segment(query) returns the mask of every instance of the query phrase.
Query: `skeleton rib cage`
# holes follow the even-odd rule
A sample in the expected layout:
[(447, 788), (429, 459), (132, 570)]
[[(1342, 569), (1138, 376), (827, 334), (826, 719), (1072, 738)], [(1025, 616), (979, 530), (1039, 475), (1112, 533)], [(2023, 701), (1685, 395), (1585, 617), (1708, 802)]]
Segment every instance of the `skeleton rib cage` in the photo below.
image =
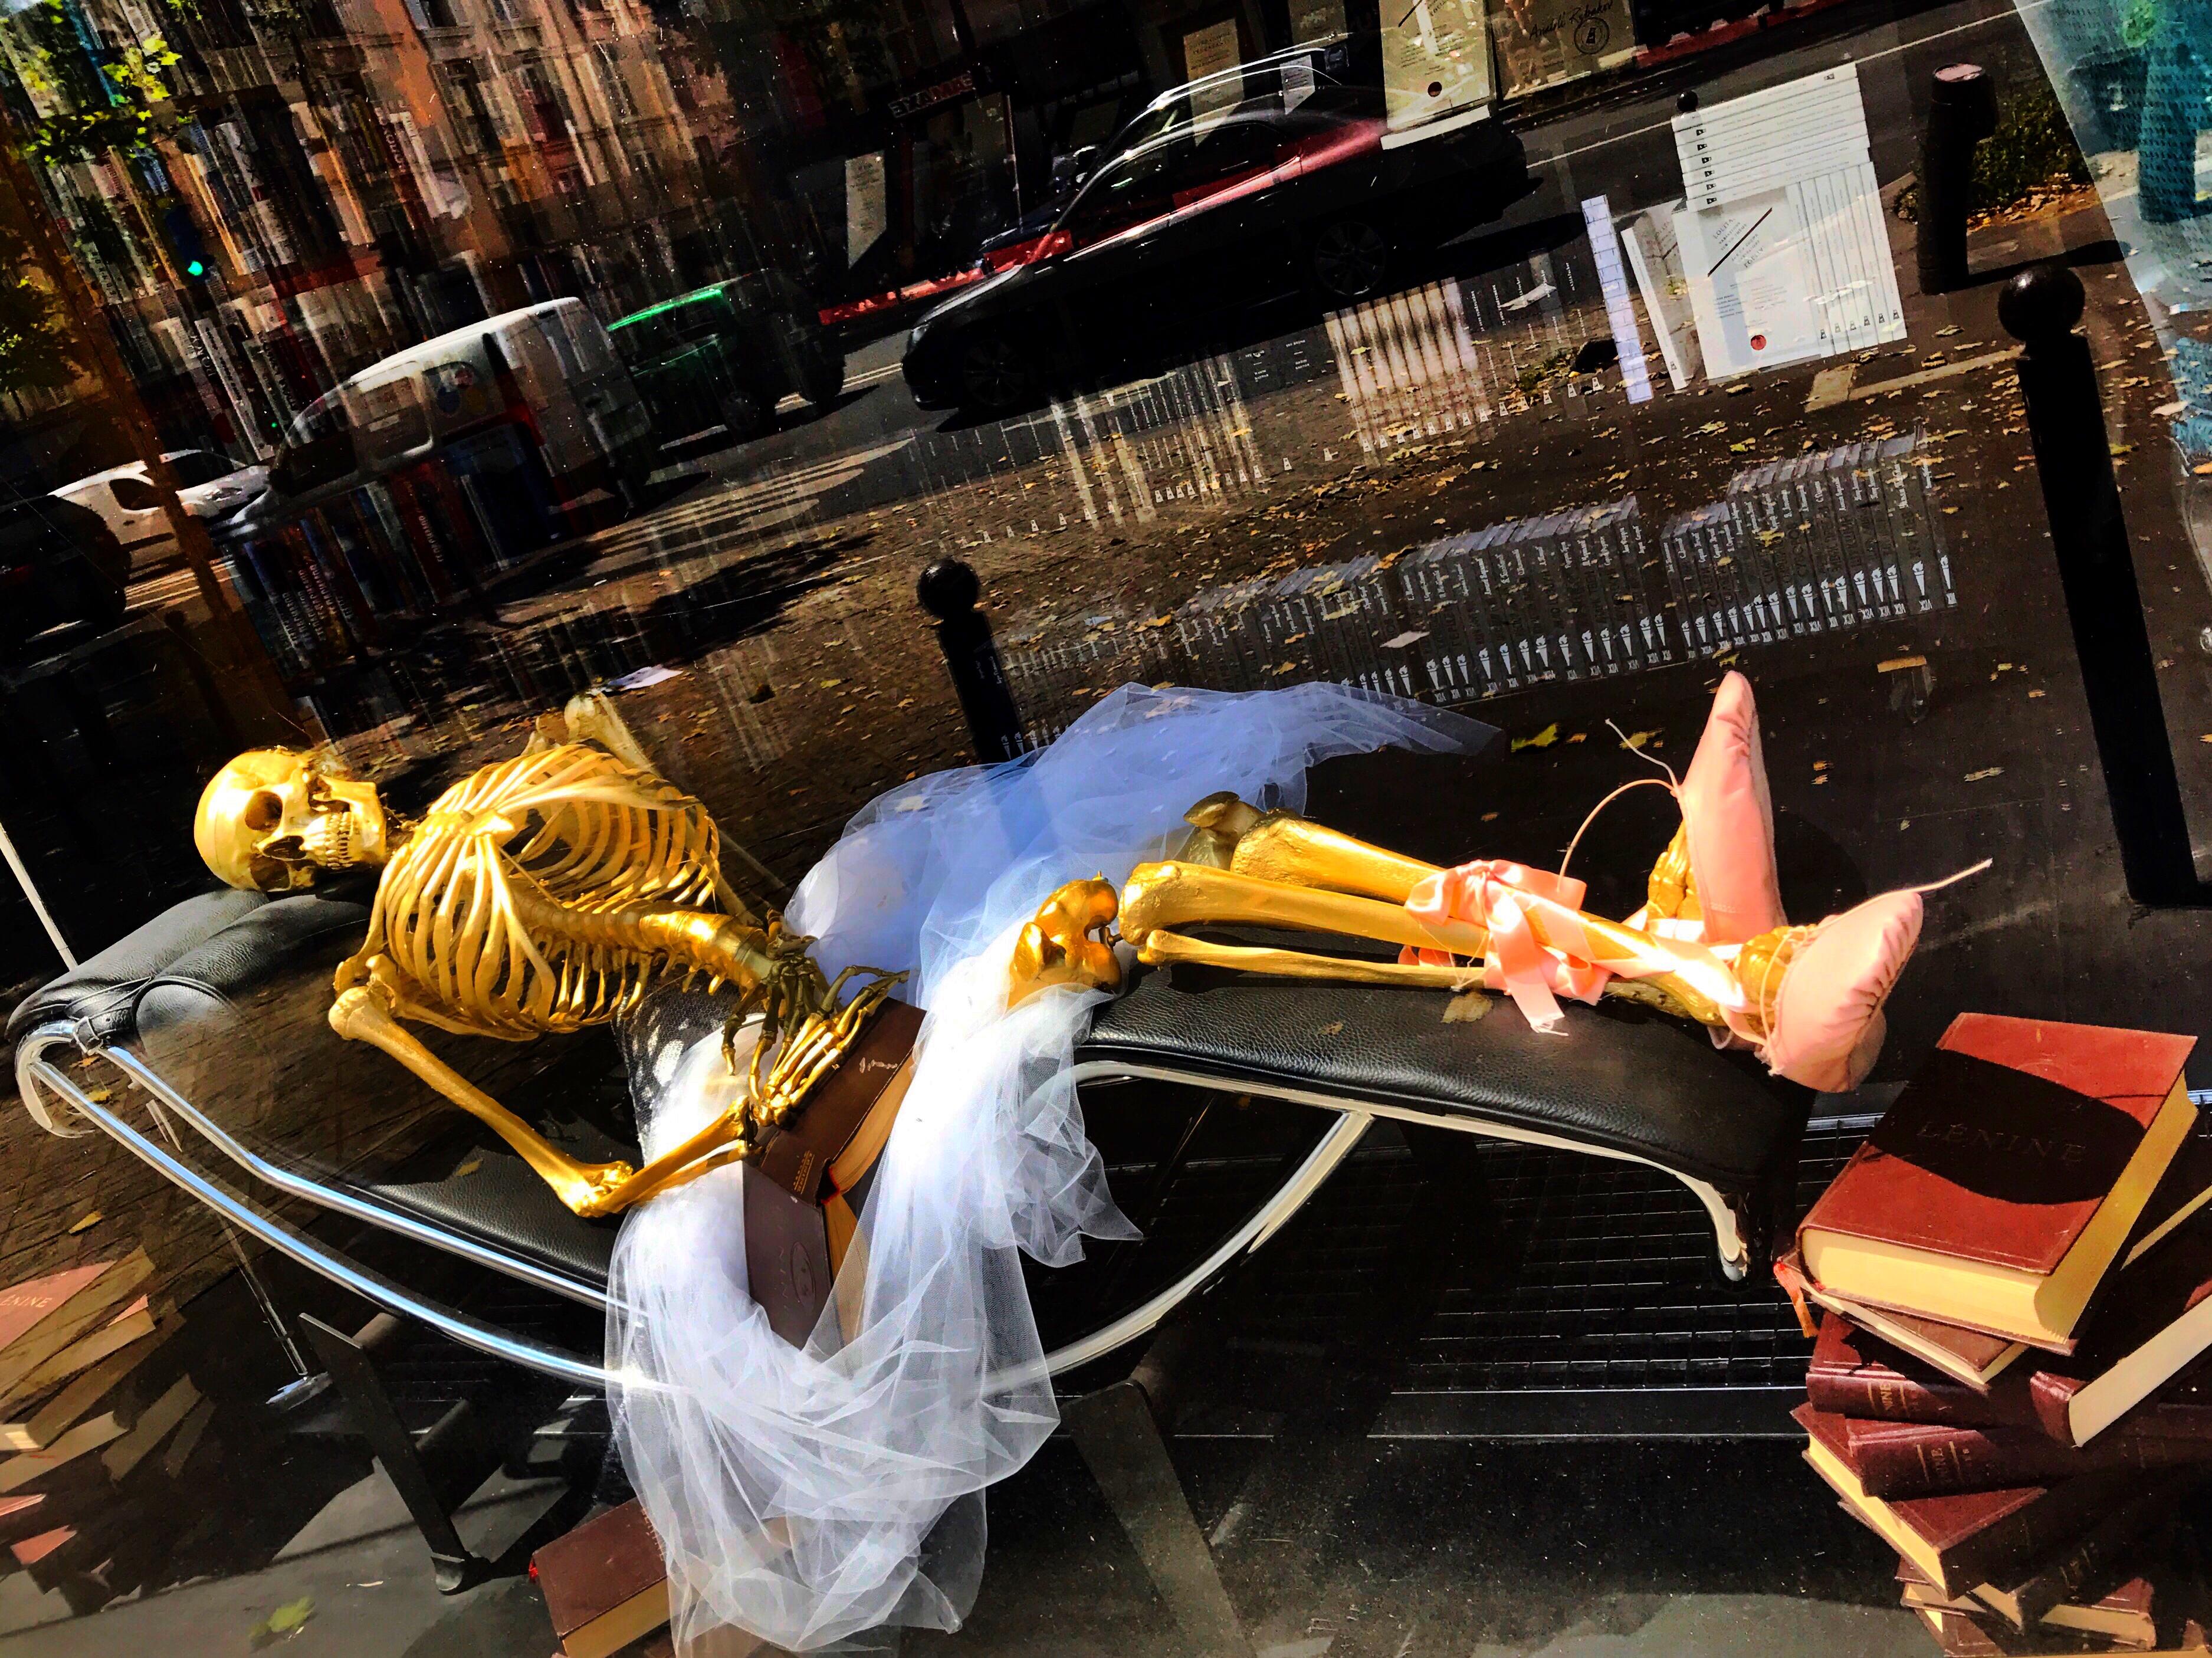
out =
[(520, 1041), (606, 1023), (634, 1005), (659, 972), (713, 970), (639, 936), (640, 913), (673, 908), (750, 919), (720, 873), (718, 829), (702, 805), (662, 780), (637, 771), (596, 748), (568, 744), (532, 751), (471, 774), (437, 799), (382, 873), (362, 948), (337, 973), (340, 991), (368, 976), (371, 958), (384, 957), (405, 1016), (455, 1033)]

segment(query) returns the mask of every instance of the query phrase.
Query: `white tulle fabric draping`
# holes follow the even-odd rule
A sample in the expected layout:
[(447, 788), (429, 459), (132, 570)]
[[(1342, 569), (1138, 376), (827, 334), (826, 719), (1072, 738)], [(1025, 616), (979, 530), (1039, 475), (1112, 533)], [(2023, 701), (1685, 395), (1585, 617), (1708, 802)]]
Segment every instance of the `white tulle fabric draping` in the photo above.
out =
[[(617, 1389), (615, 1426), (627, 1470), (668, 1555), (676, 1635), (685, 1645), (732, 1625), (793, 1651), (820, 1650), (886, 1624), (956, 1629), (971, 1604), (982, 1568), (981, 1488), (1024, 1463), (1057, 1418), (1016, 1251), (1055, 1266), (1079, 1258), (1081, 1236), (1130, 1236), (1084, 1128), (1068, 1072), (1099, 993), (1061, 987), (1006, 1010), (1004, 975), (1015, 934), (1060, 884), (1097, 873), (1118, 883), (1182, 834), (1182, 812), (1217, 789), (1294, 811), (1304, 805), (1305, 768), (1321, 758), (1395, 745), (1432, 752), (1479, 749), (1492, 732), (1461, 717), (1342, 687), (1312, 684), (1246, 695), (1125, 687), (1096, 706), (1047, 750), (1020, 762), (937, 774), (891, 789), (863, 811), (799, 887), (787, 914), (830, 972), (853, 963), (913, 972), (904, 993), (927, 1010), (913, 1084), (877, 1169), (845, 1272), (862, 1276), (858, 1329), (843, 1339), (834, 1304), (803, 1350), (779, 1340), (746, 1292), (742, 1171), (727, 1168), (656, 1198), (627, 1218), (614, 1249), (607, 1341), (609, 1368), (663, 1385)], [(647, 1156), (697, 1127), (728, 1086), (717, 1040), (693, 1046), (645, 1127)]]

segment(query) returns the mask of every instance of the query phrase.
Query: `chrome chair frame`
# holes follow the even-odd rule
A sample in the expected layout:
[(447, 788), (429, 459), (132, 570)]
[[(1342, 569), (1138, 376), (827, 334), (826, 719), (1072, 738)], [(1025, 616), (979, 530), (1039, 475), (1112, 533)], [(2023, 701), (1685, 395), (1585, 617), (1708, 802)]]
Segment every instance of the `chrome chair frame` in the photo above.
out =
[[(531, 1342), (418, 1293), (349, 1260), (264, 1210), (185, 1157), (172, 1126), (184, 1124), (245, 1175), (264, 1186), (579, 1303), (605, 1310), (605, 1288), (270, 1161), (236, 1139), (127, 1047), (102, 1042), (78, 1022), (58, 1020), (33, 1027), (16, 1044), (15, 1075), (26, 1108), (46, 1131), (66, 1138), (87, 1130), (68, 1126), (73, 1118), (98, 1130), (238, 1230), (388, 1313), (416, 1321), (466, 1347), (585, 1388), (651, 1388), (650, 1379), (609, 1371), (599, 1360)], [(1425, 1113), (1401, 1112), (1287, 1093), (1280, 1096), (1334, 1110), (1338, 1117), (1275, 1191), (1199, 1262), (1136, 1308), (1044, 1357), (1042, 1372), (1055, 1376), (1106, 1357), (1152, 1333), (1169, 1314), (1281, 1230), (1349, 1156), (1378, 1114), (1528, 1139), (1528, 1134)], [(139, 1129), (110, 1102), (95, 1099), (63, 1069), (68, 1055), (99, 1059), (115, 1067), (143, 1095), (169, 1145)], [(1708, 1188), (1699, 1192), (1723, 1236), (1723, 1262), (1738, 1234), (1727, 1205)], [(1132, 1076), (1128, 1067), (1085, 1066), (1094, 1081)], [(1007, 1375), (1009, 1386), (1036, 1379), (1033, 1370)], [(1209, 1085), (1205, 1079), (1158, 1074), (1161, 1078)]]

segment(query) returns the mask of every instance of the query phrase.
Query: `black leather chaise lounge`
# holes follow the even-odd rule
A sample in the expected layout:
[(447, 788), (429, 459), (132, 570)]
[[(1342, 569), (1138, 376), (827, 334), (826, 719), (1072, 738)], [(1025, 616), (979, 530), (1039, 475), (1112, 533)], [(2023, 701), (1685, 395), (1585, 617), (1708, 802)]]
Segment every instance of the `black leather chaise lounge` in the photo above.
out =
[[(325, 1024), (330, 970), (361, 936), (368, 893), (276, 897), (225, 890), (188, 900), (34, 994), (15, 1010), (8, 1026), (25, 1106), (53, 1133), (103, 1132), (241, 1230), (394, 1315), (417, 1320), (459, 1342), (587, 1388), (606, 1382), (598, 1355), (559, 1350), (483, 1321), (354, 1260), (274, 1212), (310, 1205), (585, 1306), (603, 1307), (616, 1223), (576, 1218), (488, 1131), (450, 1175), (379, 1176), (376, 1157), (462, 1120), (382, 1055), (337, 1039)], [(1048, 1356), (1057, 1374), (1132, 1342), (1297, 1214), (1379, 1117), (1652, 1165), (1681, 1182), (1705, 1206), (1723, 1270), (1738, 1278), (1758, 1260), (1795, 1168), (1809, 1095), (1768, 1078), (1747, 1058), (1716, 1052), (1703, 1032), (1626, 1005), (1573, 1009), (1568, 1035), (1540, 1036), (1510, 1012), (1447, 1024), (1436, 993), (1237, 980), (1181, 969), (1146, 974), (1101, 1012), (1077, 1060), (1093, 1121), (1115, 1110), (1115, 1084), (1163, 1081), (1308, 1105), (1331, 1116), (1325, 1131), (1253, 1212), (1170, 1284)], [(507, 1072), (475, 1079), (512, 1104), (558, 1095), (528, 1069), (562, 1046), (480, 1043)], [(586, 1157), (636, 1154), (580, 1115), (547, 1123), (539, 1126)], [(624, 1052), (635, 1082), (669, 1033), (627, 1030)], [(112, 1092), (87, 1086), (78, 1060), (104, 1059), (131, 1085)]]

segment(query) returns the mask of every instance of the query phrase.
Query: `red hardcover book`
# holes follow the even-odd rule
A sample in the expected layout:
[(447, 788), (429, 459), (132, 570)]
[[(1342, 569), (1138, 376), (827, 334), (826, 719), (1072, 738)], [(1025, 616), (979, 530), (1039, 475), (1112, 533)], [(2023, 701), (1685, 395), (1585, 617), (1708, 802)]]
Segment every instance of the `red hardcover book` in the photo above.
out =
[[(1874, 1338), (1833, 1314), (1824, 1318), (1808, 1376), (1808, 1400), (1818, 1410), (1866, 1420), (1968, 1428), (2035, 1428), (2064, 1448), (2087, 1442), (2075, 1437), (2071, 1405), (2082, 1388), (2103, 1375), (2099, 1332), (2105, 1315), (2100, 1313), (2075, 1357), (2008, 1370), (1984, 1391), (1977, 1391)], [(2212, 1456), (2212, 1359), (2201, 1357), (2118, 1418), (2118, 1431), (2134, 1436), (2197, 1442)], [(2102, 1416), (2106, 1401), (2093, 1391), (2087, 1404)], [(2123, 1309), (2116, 1295), (2113, 1314)]]
[(2087, 1450), (2061, 1444), (2038, 1428), (1975, 1428), (1852, 1419), (1846, 1422), (1850, 1462), (1867, 1492), (1887, 1500), (1976, 1491), (2050, 1482), (2111, 1468), (2161, 1470), (2212, 1461), (2212, 1445), (2185, 1439), (2163, 1439), (2128, 1433), (2108, 1434)]
[(1808, 1400), (1819, 1411), (1854, 1418), (1965, 1427), (2040, 1428), (2040, 1421), (2019, 1370), (2008, 1370), (1984, 1388), (1976, 1388), (1858, 1329), (1849, 1319), (1832, 1312), (1824, 1315), (1808, 1374)]
[(1773, 1273), (1802, 1309), (1808, 1303), (1913, 1357), (1978, 1394), (1987, 1393), (1995, 1380), (2027, 1351), (2024, 1344), (1931, 1320), (1868, 1306), (1833, 1294), (1807, 1279), (1794, 1249), (1777, 1259)]
[(565, 1658), (606, 1658), (667, 1623), (670, 1614), (665, 1566), (659, 1540), (639, 1503), (635, 1499), (595, 1516), (537, 1551), (531, 1564)]
[[(2101, 1638), (2117, 1649), (2144, 1650), (2156, 1644), (2160, 1582), (2171, 1581), (2174, 1570), (2163, 1561), (2164, 1550), (2152, 1545), (2154, 1564), (2141, 1575), (2110, 1587), (2094, 1585), (2075, 1599), (2062, 1601), (2043, 1612), (2039, 1629), (2074, 1631)], [(1972, 1595), (1955, 1600), (1944, 1596), (1901, 1556), (1895, 1574), (1903, 1588), (1901, 1599), (1906, 1609), (1962, 1613), (1986, 1630), (1994, 1626), (1998, 1615), (1989, 1604)]]
[(1851, 1466), (1845, 1421), (1802, 1405), (1791, 1414), (1808, 1435), (1806, 1460), (1836, 1491), (1853, 1515), (1906, 1558), (1947, 1595), (1961, 1595), (2066, 1544), (2142, 1478), (2130, 1469), (2087, 1474), (2054, 1484), (1892, 1502), (1868, 1493)]
[(2133, 1494), (2108, 1509), (2067, 1546), (2013, 1576), (1976, 1586), (1973, 1596), (1999, 1614), (2015, 1631), (2025, 1632), (2042, 1621), (2082, 1628), (2086, 1621), (2079, 1616), (2051, 1619), (2053, 1610), (2078, 1603), (2118, 1578), (2139, 1570), (2142, 1538), (2166, 1521), (2205, 1477), (2202, 1469), (2175, 1470), (2142, 1481)]
[(2075, 1324), (2160, 1181), (2196, 1118), (2181, 1077), (2193, 1037), (1964, 1013), (1801, 1224), (1797, 1248), (1808, 1278), (1835, 1295), (2062, 1351), (2069, 1351)]

